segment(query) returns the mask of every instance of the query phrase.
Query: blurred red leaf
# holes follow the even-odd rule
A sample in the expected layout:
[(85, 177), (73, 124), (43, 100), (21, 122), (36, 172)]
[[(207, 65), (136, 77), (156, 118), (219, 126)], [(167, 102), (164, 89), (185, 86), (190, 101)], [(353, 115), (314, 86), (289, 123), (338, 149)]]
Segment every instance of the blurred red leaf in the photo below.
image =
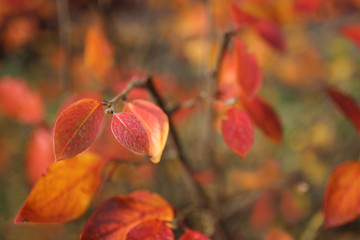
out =
[(356, 24), (349, 24), (341, 27), (340, 29), (340, 33), (351, 41), (359, 48), (360, 48), (360, 24), (358, 23), (354, 23)]
[(82, 100), (75, 102), (64, 110), (57, 119), (54, 128), (54, 149), (56, 161), (72, 157), (80, 153), (89, 147), (95, 139), (100, 129), (104, 114), (101, 103), (93, 99), (82, 99)]
[(281, 198), (280, 209), (283, 217), (288, 223), (292, 224), (296, 224), (303, 216), (303, 210), (298, 206), (296, 202), (293, 194), (290, 190), (286, 189), (285, 189), (281, 191)]
[(238, 39), (235, 39), (234, 44), (235, 58), (235, 62), (237, 70), (237, 79), (241, 89), (243, 96), (249, 99), (254, 97), (261, 86), (263, 81), (262, 77), (262, 73), (260, 68), (258, 65), (254, 55), (248, 53), (246, 49), (245, 44)]
[(112, 240), (125, 239), (129, 232), (137, 225), (144, 221), (155, 219), (166, 221), (170, 221), (173, 219), (174, 215), (172, 207), (159, 195), (145, 191), (140, 191), (134, 192), (126, 196), (119, 196), (108, 200), (101, 204), (89, 219), (82, 232), (80, 239), (83, 240), (101, 239)]
[(305, 13), (305, 14), (309, 13), (313, 13), (317, 11), (321, 5), (323, 1), (324, 0), (295, 0), (294, 7), (295, 11), (301, 13)]
[(149, 154), (152, 162), (157, 163), (160, 161), (162, 153), (166, 143), (169, 129), (168, 117), (163, 111), (163, 110), (156, 105), (148, 101), (139, 99), (126, 104), (124, 111), (125, 112), (134, 114), (141, 122), (145, 128), (148, 134), (149, 138), (150, 147)]
[(115, 138), (124, 146), (129, 149), (138, 153), (147, 154), (149, 153), (149, 138), (147, 133), (142, 123), (134, 114), (122, 112), (123, 113), (118, 113), (114, 114), (111, 126), (112, 132)]
[(273, 191), (267, 191), (256, 201), (254, 206), (251, 212), (250, 219), (250, 226), (254, 229), (258, 230), (262, 230), (269, 226), (271, 223), (275, 218), (275, 212), (273, 203), (274, 201), (275, 196)]
[(215, 177), (215, 175), (213, 169), (209, 168), (199, 172), (194, 173), (193, 176), (194, 180), (201, 184), (208, 184), (214, 181)]
[(245, 24), (252, 24), (257, 22), (257, 19), (254, 17), (248, 14), (241, 9), (234, 3), (231, 4), (232, 16), (235, 22), (238, 27), (241, 27)]
[(113, 59), (114, 51), (113, 47), (106, 37), (102, 29), (102, 25), (96, 21), (88, 28), (85, 39), (84, 59), (84, 63), (85, 67), (86, 67), (94, 72), (96, 76), (100, 81), (104, 81), (107, 74), (111, 68), (113, 64)]
[(246, 113), (239, 109), (232, 107), (226, 113), (227, 119), (222, 121), (221, 126), (222, 133), (225, 141), (231, 150), (242, 157), (245, 157), (248, 153), (253, 143), (254, 134), (253, 130), (253, 126), (249, 118)]
[(53, 223), (62, 223), (70, 221), (79, 217), (87, 208), (93, 195), (100, 185), (102, 168), (105, 162), (99, 156), (89, 153), (85, 153), (71, 159), (57, 162), (50, 166), (46, 175), (40, 178), (33, 188), (19, 212), (15, 220), (16, 223), (22, 222)]
[(126, 240), (174, 240), (174, 235), (172, 231), (163, 220), (154, 219), (152, 220), (144, 221), (139, 224), (133, 228), (131, 230), (127, 235)]
[(281, 31), (277, 25), (269, 21), (265, 20), (261, 20), (252, 25), (254, 26), (253, 27), (264, 40), (269, 43), (272, 47), (281, 52), (284, 52), (285, 48), (285, 41), (283, 32)]
[(224, 56), (224, 57), (222, 61), (219, 73), (217, 90), (218, 92), (218, 97), (220, 100), (224, 100), (240, 96), (242, 92), (239, 84), (237, 78), (237, 66), (235, 63), (235, 52), (227, 52)]
[(31, 136), (27, 145), (26, 152), (26, 173), (27, 177), (31, 184), (35, 184), (42, 175), (45, 174), (49, 166), (54, 162), (54, 158), (52, 140), (53, 140), (52, 135), (50, 131), (46, 129), (41, 127), (34, 130)]
[(358, 183), (360, 179), (360, 163), (356, 161), (348, 161), (337, 166), (332, 173), (328, 182), (324, 199), (323, 204), (323, 212), (325, 220), (325, 227), (334, 227), (342, 225), (351, 221), (358, 217), (360, 214), (360, 186)]
[(265, 240), (293, 240), (293, 237), (289, 235), (289, 234), (284, 231), (280, 229), (271, 229), (266, 235)]
[(20, 122), (28, 124), (39, 124), (43, 120), (44, 116), (44, 104), (42, 99), (40, 95), (36, 92), (31, 91), (27, 83), (23, 79), (15, 77), (2, 77), (0, 80), (0, 111), (7, 116), (12, 118)]
[(360, 133), (360, 113), (359, 109), (355, 100), (341, 92), (335, 88), (330, 87), (326, 87), (326, 91), (328, 95), (335, 104), (340, 111), (351, 121), (357, 130), (359, 135)]
[(264, 133), (268, 137), (273, 141), (278, 143), (282, 141), (282, 127), (279, 119), (276, 113), (271, 106), (258, 96), (255, 96), (253, 99), (249, 100), (242, 98), (241, 103), (246, 111), (254, 122), (256, 126), (258, 126)]
[(187, 229), (185, 233), (178, 239), (181, 240), (209, 240), (211, 239), (201, 233), (198, 232), (193, 230)]

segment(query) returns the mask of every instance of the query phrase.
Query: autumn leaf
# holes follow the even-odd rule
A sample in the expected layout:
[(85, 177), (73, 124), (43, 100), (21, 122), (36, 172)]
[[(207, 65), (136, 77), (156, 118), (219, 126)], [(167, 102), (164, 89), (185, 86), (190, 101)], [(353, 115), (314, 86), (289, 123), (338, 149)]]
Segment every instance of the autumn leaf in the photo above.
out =
[(358, 23), (354, 23), (356, 24), (351, 24), (345, 25), (340, 28), (340, 33), (351, 41), (359, 48), (360, 48), (360, 24)]
[(250, 150), (251, 146), (252, 146), (254, 137), (253, 126), (249, 118), (246, 113), (239, 109), (232, 107), (226, 112), (227, 120), (222, 121), (221, 126), (221, 130), (225, 141), (229, 148), (237, 154), (242, 157), (246, 156)]
[(162, 153), (166, 143), (169, 129), (169, 125), (167, 115), (163, 111), (163, 110), (156, 105), (148, 101), (139, 99), (128, 103), (127, 102), (123, 112), (134, 114), (141, 122), (145, 128), (149, 137), (149, 141), (150, 145), (149, 154), (152, 162), (157, 163), (160, 161)]
[(48, 168), (54, 161), (53, 147), (52, 140), (52, 135), (50, 131), (42, 127), (39, 127), (34, 130), (31, 136), (27, 145), (26, 152), (26, 166), (25, 166), (27, 178), (28, 178), (31, 184), (35, 184), (42, 175), (45, 174)]
[(232, 3), (231, 6), (232, 16), (235, 22), (238, 27), (241, 27), (246, 24), (253, 24), (257, 22), (257, 19), (249, 14), (248, 14), (241, 9), (234, 3)]
[(40, 178), (30, 193), (15, 219), (15, 223), (24, 222), (51, 223), (62, 223), (70, 221), (77, 218), (82, 215), (87, 208), (93, 195), (97, 190), (100, 184), (102, 168), (105, 162), (97, 155), (89, 153), (85, 153), (65, 161), (59, 161), (50, 166), (46, 175)]
[(11, 118), (12, 118), (22, 123), (29, 124), (39, 124), (43, 120), (44, 116), (44, 104), (42, 99), (39, 93), (32, 91), (24, 79), (19, 78), (15, 77), (2, 77), (0, 80), (0, 112)]
[(127, 235), (126, 240), (142, 240), (146, 239), (151, 240), (174, 240), (174, 235), (172, 231), (163, 220), (153, 219), (151, 220), (144, 221), (139, 224), (133, 228), (131, 230)]
[(211, 239), (201, 233), (198, 232), (190, 229), (186, 229), (186, 232), (178, 239), (181, 240), (209, 240)]
[(296, 201), (293, 193), (288, 189), (285, 189), (281, 191), (281, 198), (280, 209), (283, 217), (288, 223), (292, 224), (296, 224), (303, 216), (303, 211), (298, 205)]
[(250, 215), (250, 225), (253, 229), (258, 230), (262, 230), (269, 226), (274, 219), (275, 219), (275, 215), (274, 202), (275, 198), (274, 191), (267, 191), (256, 201)]
[(258, 96), (255, 96), (253, 99), (249, 100), (242, 98), (241, 103), (248, 114), (255, 124), (257, 126), (263, 131), (265, 135), (275, 142), (278, 143), (282, 141), (282, 126), (278, 117), (276, 113), (271, 106)]
[(355, 100), (341, 92), (335, 88), (330, 87), (326, 87), (326, 91), (328, 95), (335, 104), (340, 111), (351, 121), (357, 130), (359, 135), (360, 133), (360, 113), (359, 109)]
[(113, 59), (114, 51), (113, 47), (106, 37), (102, 29), (101, 24), (95, 21), (88, 29), (85, 37), (84, 62), (85, 67), (93, 71), (98, 79), (103, 82), (107, 74), (111, 68), (113, 64)]
[(266, 235), (265, 240), (293, 240), (293, 237), (291, 236), (286, 232), (280, 229), (275, 228), (270, 230), (269, 230), (267, 234)]
[(253, 54), (249, 54), (246, 49), (245, 44), (238, 39), (235, 39), (234, 42), (235, 62), (237, 69), (237, 79), (241, 89), (242, 95), (248, 99), (252, 99), (260, 88), (262, 84), (263, 79), (261, 70), (257, 63), (255, 56)]
[(56, 161), (57, 161), (75, 156), (89, 147), (95, 139), (100, 129), (104, 114), (101, 103), (93, 99), (83, 99), (74, 103), (65, 109), (57, 119), (54, 128), (54, 149)]
[(343, 163), (336, 167), (332, 173), (328, 182), (323, 203), (323, 212), (325, 220), (325, 227), (336, 227), (352, 221), (360, 215), (360, 184), (358, 184), (360, 180), (360, 163), (356, 161), (348, 161)]
[(280, 52), (284, 52), (285, 50), (285, 41), (283, 32), (280, 30), (278, 26), (270, 21), (265, 20), (261, 20), (256, 23), (252, 25), (255, 30), (267, 43)]
[(138, 153), (147, 154), (149, 153), (149, 138), (147, 133), (142, 123), (134, 114), (122, 112), (123, 113), (118, 113), (114, 114), (111, 126), (112, 132), (115, 138), (124, 146), (129, 149)]
[(157, 219), (164, 221), (170, 221), (173, 219), (174, 215), (172, 207), (159, 195), (145, 190), (134, 192), (126, 196), (119, 196), (106, 201), (100, 205), (87, 222), (81, 234), (80, 240), (125, 240), (130, 231), (139, 224), (145, 221)]

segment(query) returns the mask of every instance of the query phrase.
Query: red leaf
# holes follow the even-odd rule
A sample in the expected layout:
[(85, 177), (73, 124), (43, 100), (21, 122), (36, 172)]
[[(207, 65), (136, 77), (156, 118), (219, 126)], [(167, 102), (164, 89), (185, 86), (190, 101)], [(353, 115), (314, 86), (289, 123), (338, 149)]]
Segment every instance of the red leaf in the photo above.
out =
[(281, 52), (285, 51), (285, 42), (284, 35), (277, 25), (269, 21), (263, 20), (261, 20), (254, 24), (253, 23), (253, 28), (257, 31), (259, 35), (273, 47), (277, 50)]
[(331, 87), (327, 87), (326, 90), (328, 95), (338, 108), (341, 112), (342, 111), (345, 116), (353, 123), (356, 128), (358, 132), (359, 135), (360, 133), (360, 112), (356, 103), (352, 98), (348, 96), (336, 89)]
[(303, 213), (302, 209), (298, 206), (296, 202), (293, 194), (290, 190), (286, 189), (281, 192), (281, 206), (280, 204), (281, 210), (282, 216), (283, 216), (285, 220), (291, 224), (295, 224), (303, 217)]
[(99, 206), (90, 218), (84, 228), (80, 238), (82, 240), (112, 240), (125, 239), (130, 230), (140, 223), (147, 220), (157, 219), (165, 221), (171, 221), (174, 216), (172, 207), (160, 196), (154, 193), (151, 193), (147, 191), (137, 191), (125, 196), (119, 196), (108, 200)]
[(358, 217), (360, 214), (360, 184), (357, 183), (360, 181), (360, 163), (356, 161), (348, 161), (336, 167), (331, 175), (327, 186), (323, 204), (323, 211), (325, 222), (326, 227), (334, 227), (342, 225), (351, 221)]
[(262, 73), (260, 68), (257, 63), (254, 55), (247, 52), (244, 43), (237, 39), (234, 41), (235, 61), (237, 68), (237, 79), (240, 85), (242, 92), (243, 96), (249, 99), (254, 97), (261, 86), (263, 81), (262, 77)]
[(265, 238), (265, 240), (293, 240), (293, 237), (289, 235), (289, 234), (284, 231), (280, 229), (271, 229), (267, 234)]
[(15, 221), (17, 223), (24, 221), (42, 223), (62, 223), (70, 221), (79, 217), (87, 208), (93, 195), (97, 190), (100, 184), (102, 168), (105, 162), (97, 155), (88, 153), (84, 153), (66, 161), (60, 161), (55, 163), (49, 167), (47, 174), (40, 178), (32, 190), (18, 214)]
[(231, 4), (232, 16), (233, 18), (238, 27), (242, 27), (245, 24), (252, 24), (257, 22), (257, 19), (254, 17), (246, 13), (241, 9), (234, 3)]
[(75, 156), (89, 147), (95, 139), (100, 129), (104, 114), (101, 103), (93, 99), (83, 99), (67, 107), (57, 119), (54, 129), (54, 149), (56, 161), (57, 161)]
[(228, 110), (226, 114), (227, 116), (227, 120), (222, 121), (221, 126), (222, 133), (225, 141), (228, 146), (236, 153), (242, 157), (245, 157), (248, 153), (253, 143), (254, 134), (253, 131), (253, 126), (248, 116), (242, 111), (234, 107), (233, 107)]
[(172, 231), (167, 225), (165, 222), (160, 220), (155, 219), (153, 220), (144, 221), (139, 224), (133, 228), (131, 230), (127, 235), (127, 236), (126, 240), (145, 240), (143, 239), (150, 240), (174, 240), (174, 235)]
[(340, 29), (341, 34), (350, 40), (359, 48), (360, 48), (360, 24), (358, 23), (354, 23), (356, 24), (351, 24), (344, 26), (343, 25)]
[(138, 153), (147, 154), (149, 153), (149, 138), (147, 133), (143, 125), (139, 119), (133, 114), (129, 113), (117, 113), (114, 114), (111, 126), (112, 132), (116, 139), (124, 146), (129, 149)]
[(10, 77), (4, 77), (0, 79), (0, 111), (7, 116), (16, 120), (23, 123), (30, 124), (39, 124), (43, 120), (44, 116), (44, 106), (43, 101), (40, 95), (36, 92), (31, 91), (28, 85), (24, 80), (20, 78)]
[(211, 239), (201, 233), (198, 232), (193, 230), (187, 229), (185, 233), (178, 239), (181, 240), (209, 240)]
[(294, 4), (295, 11), (302, 13), (312, 13), (318, 10), (321, 5), (323, 1), (324, 0), (295, 0), (295, 6)]
[(269, 191), (265, 193), (256, 201), (256, 202), (251, 212), (250, 219), (250, 224), (253, 229), (260, 230), (264, 229), (269, 226), (271, 222), (275, 219), (274, 204), (273, 206), (274, 198), (274, 193), (273, 191)]
[(126, 104), (124, 111), (136, 115), (143, 125), (148, 133), (150, 146), (149, 153), (151, 156), (151, 162), (157, 163), (160, 161), (162, 153), (166, 143), (169, 129), (168, 117), (163, 111), (163, 110), (156, 105), (148, 101), (139, 99)]
[(53, 149), (52, 140), (52, 136), (51, 132), (44, 128), (38, 128), (34, 130), (32, 135), (27, 146), (26, 153), (26, 174), (31, 184), (35, 184), (42, 175), (45, 174), (48, 168), (54, 161)]
[(276, 113), (270, 105), (269, 105), (262, 99), (258, 96), (256, 96), (251, 100), (247, 100), (243, 97), (241, 102), (244, 108), (254, 122), (264, 133), (267, 136), (274, 141), (278, 143), (282, 141), (282, 127), (279, 119)]

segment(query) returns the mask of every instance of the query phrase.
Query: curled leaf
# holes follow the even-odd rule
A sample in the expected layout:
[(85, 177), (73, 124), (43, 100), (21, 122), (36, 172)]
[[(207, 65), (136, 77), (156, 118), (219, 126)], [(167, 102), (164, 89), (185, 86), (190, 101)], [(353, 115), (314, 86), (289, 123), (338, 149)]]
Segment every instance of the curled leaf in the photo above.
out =
[(250, 119), (245, 112), (239, 109), (232, 107), (226, 112), (227, 120), (222, 121), (221, 126), (222, 133), (225, 141), (229, 148), (237, 154), (242, 157), (246, 156), (250, 150), (251, 146), (252, 146), (254, 137), (253, 126)]
[(102, 168), (105, 162), (99, 156), (89, 153), (85, 153), (66, 161), (59, 161), (50, 166), (46, 175), (40, 178), (32, 190), (18, 214), (15, 221), (16, 223), (23, 222), (52, 223), (62, 223), (70, 221), (79, 217), (87, 208), (93, 195), (100, 185)]
[(123, 112), (134, 114), (141, 122), (145, 128), (148, 134), (149, 138), (149, 154), (151, 157), (151, 161), (155, 163), (159, 163), (164, 148), (166, 143), (169, 130), (169, 125), (167, 115), (163, 111), (163, 110), (156, 105), (148, 101), (139, 99), (126, 104)]
[(360, 208), (359, 204), (360, 200), (360, 186), (358, 183), (360, 180), (360, 163), (356, 161), (348, 161), (336, 167), (331, 175), (327, 186), (323, 204), (323, 212), (325, 220), (325, 227), (334, 227), (342, 225), (351, 221), (358, 217), (360, 214)]
[(154, 193), (151, 193), (147, 191), (137, 191), (125, 196), (119, 196), (106, 201), (100, 205), (87, 222), (82, 232), (80, 239), (83, 240), (97, 240), (101, 239), (112, 240), (125, 239), (130, 231), (139, 224), (145, 221), (157, 219), (164, 221), (170, 221), (173, 219), (174, 215), (172, 207), (160, 196)]
[(104, 114), (101, 103), (93, 99), (83, 99), (74, 103), (65, 109), (57, 119), (54, 128), (54, 147), (55, 157), (57, 161), (64, 159), (73, 157), (87, 149), (94, 141), (100, 129)]
[(114, 114), (111, 126), (112, 132), (116, 139), (124, 146), (129, 149), (138, 153), (147, 154), (149, 153), (149, 138), (147, 133), (143, 125), (139, 119), (133, 114), (129, 113), (117, 113)]

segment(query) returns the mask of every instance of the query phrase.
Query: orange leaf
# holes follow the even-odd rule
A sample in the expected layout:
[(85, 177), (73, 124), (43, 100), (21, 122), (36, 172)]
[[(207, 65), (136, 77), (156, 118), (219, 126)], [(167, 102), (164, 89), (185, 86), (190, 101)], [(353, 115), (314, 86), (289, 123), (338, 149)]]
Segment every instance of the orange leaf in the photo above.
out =
[(52, 140), (52, 136), (51, 132), (44, 128), (38, 128), (34, 130), (32, 135), (28, 143), (26, 150), (26, 174), (31, 184), (35, 184), (42, 175), (45, 174), (48, 168), (54, 161), (53, 149)]
[(181, 240), (209, 240), (211, 239), (201, 233), (198, 232), (193, 230), (187, 229), (185, 233), (178, 239)]
[(274, 141), (278, 143), (282, 141), (282, 127), (279, 119), (276, 113), (270, 105), (269, 105), (262, 99), (258, 96), (255, 96), (252, 100), (248, 100), (242, 97), (241, 102), (244, 108), (254, 122), (264, 133), (267, 136)]
[(119, 196), (108, 200), (99, 206), (90, 218), (84, 228), (80, 238), (82, 240), (102, 239), (111, 240), (125, 240), (128, 233), (137, 225), (144, 221), (155, 219), (166, 221), (170, 221), (173, 219), (174, 215), (172, 207), (159, 195), (144, 190), (135, 192), (134, 192), (126, 196)]
[(340, 30), (341, 34), (350, 40), (359, 48), (360, 48), (360, 24), (358, 23), (354, 23), (356, 24), (349, 24), (341, 27)]
[(54, 149), (56, 161), (57, 161), (75, 156), (88, 148), (94, 141), (100, 129), (104, 114), (101, 103), (93, 99), (83, 99), (76, 102), (65, 109), (57, 119), (54, 129)]
[(293, 240), (293, 237), (289, 235), (289, 234), (284, 231), (280, 229), (271, 229), (267, 234), (265, 238), (265, 240)]
[(10, 77), (4, 77), (0, 79), (0, 111), (7, 116), (26, 124), (38, 124), (43, 120), (44, 116), (44, 106), (43, 101), (41, 97), (38, 93), (31, 91), (28, 85), (24, 80), (20, 78)]
[(99, 156), (89, 153), (85, 153), (68, 160), (57, 162), (50, 166), (46, 175), (40, 178), (32, 190), (18, 214), (15, 221), (16, 223), (25, 221), (29, 222), (46, 223), (61, 223), (70, 221), (79, 217), (87, 208), (93, 195), (99, 187), (102, 168), (105, 162)]
[(124, 146), (129, 149), (138, 153), (147, 154), (149, 153), (149, 138), (147, 133), (142, 123), (134, 114), (128, 113), (122, 112), (124, 113), (118, 113), (114, 114), (111, 126), (112, 132), (116, 139)]
[(85, 39), (84, 60), (84, 64), (88, 69), (92, 70), (100, 81), (104, 81), (107, 74), (111, 68), (113, 64), (113, 60), (114, 50), (110, 42), (106, 38), (101, 25), (97, 22), (93, 23), (87, 31)]
[(163, 110), (156, 105), (148, 101), (144, 100), (136, 100), (129, 103), (127, 103), (124, 109), (124, 112), (133, 113), (142, 123), (148, 133), (150, 146), (149, 155), (151, 155), (151, 162), (157, 163), (160, 161), (162, 153), (166, 143), (169, 129), (169, 125), (167, 115), (163, 111)]
[(360, 213), (360, 186), (358, 183), (360, 179), (360, 163), (356, 161), (348, 161), (336, 167), (331, 175), (327, 186), (323, 204), (323, 211), (325, 222), (326, 227), (334, 227), (342, 225), (351, 221), (358, 217)]
[(243, 96), (249, 99), (254, 97), (261, 86), (263, 81), (262, 77), (262, 73), (260, 68), (257, 63), (254, 55), (247, 52), (244, 43), (237, 39), (235, 39), (234, 44), (235, 58), (235, 62), (237, 69), (237, 79), (240, 85), (242, 92)]
[(174, 235), (172, 231), (166, 224), (163, 220), (154, 219), (152, 220), (144, 221), (139, 224), (133, 228), (131, 230), (127, 235), (127, 236), (126, 240), (145, 240), (143, 239), (152, 240), (174, 240)]
[(239, 84), (237, 78), (237, 67), (235, 63), (235, 52), (227, 52), (224, 56), (223, 61), (222, 61), (219, 73), (217, 90), (218, 92), (218, 99), (224, 100), (240, 96), (242, 92)]
[(351, 121), (356, 128), (358, 132), (359, 135), (360, 133), (360, 112), (356, 103), (352, 98), (348, 96), (336, 89), (331, 87), (325, 88), (328, 95), (335, 104), (340, 111)]
[(226, 114), (227, 116), (227, 120), (222, 121), (221, 126), (222, 133), (225, 141), (231, 150), (242, 157), (245, 157), (248, 153), (253, 143), (254, 134), (252, 125), (251, 121), (245, 112), (244, 112), (239, 109), (233, 107), (228, 110)]
[(265, 193), (256, 201), (256, 202), (251, 212), (250, 219), (250, 224), (253, 229), (260, 230), (264, 229), (269, 226), (274, 219), (275, 219), (274, 202), (274, 193), (273, 191), (269, 191)]

